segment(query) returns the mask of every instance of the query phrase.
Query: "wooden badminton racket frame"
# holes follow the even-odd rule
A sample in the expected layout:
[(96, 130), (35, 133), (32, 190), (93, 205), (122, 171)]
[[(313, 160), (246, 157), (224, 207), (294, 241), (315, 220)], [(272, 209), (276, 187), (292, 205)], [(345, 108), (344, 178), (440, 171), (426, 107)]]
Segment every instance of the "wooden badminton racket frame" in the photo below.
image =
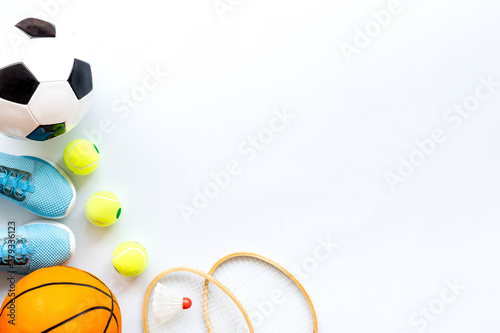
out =
[[(213, 266), (209, 272), (209, 277), (225, 262), (231, 259), (242, 257), (249, 257), (263, 261), (278, 269), (294, 282), (301, 291), (309, 304), (312, 313), (314, 325), (314, 329), (313, 333), (318, 333), (318, 328), (317, 317), (315, 309), (311, 299), (307, 292), (300, 282), (287, 270), (279, 264), (263, 256), (254, 253), (246, 252), (241, 252), (237, 253), (234, 253), (226, 256), (221, 259)], [(208, 314), (206, 309), (205, 309), (207, 302), (208, 280), (205, 284), (203, 299), (204, 297), (204, 305), (205, 319), (207, 322), (207, 326), (210, 326)]]
[(148, 325), (148, 310), (149, 298), (154, 287), (160, 279), (172, 273), (179, 272), (186, 272), (195, 274), (205, 279), (205, 282), (203, 290), (203, 306), (205, 319), (207, 326), (208, 333), (214, 333), (212, 328), (208, 319), (208, 309), (206, 303), (208, 300), (208, 288), (209, 282), (213, 283), (223, 291), (235, 304), (241, 312), (248, 326), (250, 333), (254, 333), (254, 330), (248, 314), (240, 302), (225, 286), (210, 275), (207, 274), (200, 270), (188, 267), (177, 267), (162, 272), (151, 282), (146, 292), (143, 305), (143, 313), (142, 317), (143, 323), (143, 328), (145, 333), (150, 333)]

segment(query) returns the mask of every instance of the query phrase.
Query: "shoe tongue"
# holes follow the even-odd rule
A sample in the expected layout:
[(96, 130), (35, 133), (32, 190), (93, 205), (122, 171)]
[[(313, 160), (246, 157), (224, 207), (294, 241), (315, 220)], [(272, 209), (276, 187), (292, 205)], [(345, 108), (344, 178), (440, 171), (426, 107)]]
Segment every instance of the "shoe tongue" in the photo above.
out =
[[(15, 245), (11, 243), (7, 242), (2, 250), (3, 250), (5, 254), (6, 249), (8, 255), (5, 259), (4, 257), (5, 263), (0, 259), (0, 266), (11, 265), (13, 264), (18, 265), (26, 265), (28, 262), (28, 254), (32, 252), (25, 239), (25, 243), (21, 242), (24, 237), (17, 237), (13, 238), (9, 237), (8, 240), (12, 240), (15, 241)], [(8, 253), (10, 248), (15, 251), (15, 254)], [(17, 261), (15, 260), (17, 257)], [(25, 244), (25, 246), (22, 245)]]
[(7, 172), (7, 174), (12, 173), (14, 176), (18, 174), (21, 175), (30, 175), (31, 177), (31, 173), (23, 170), (17, 169), (2, 165), (0, 165), (0, 172), (4, 174)]
[[(17, 200), (25, 200), (20, 198), (25, 191), (29, 190), (28, 176), (32, 177), (31, 174), (21, 170), (10, 168), (0, 165), (0, 189), (5, 182), (4, 190), (0, 191), (0, 194), (8, 194), (12, 190), (12, 186), (17, 178), (22, 175), (23, 177), (18, 180), (15, 191), (12, 192), (11, 197)], [(7, 180), (4, 179), (8, 174), (9, 176)]]

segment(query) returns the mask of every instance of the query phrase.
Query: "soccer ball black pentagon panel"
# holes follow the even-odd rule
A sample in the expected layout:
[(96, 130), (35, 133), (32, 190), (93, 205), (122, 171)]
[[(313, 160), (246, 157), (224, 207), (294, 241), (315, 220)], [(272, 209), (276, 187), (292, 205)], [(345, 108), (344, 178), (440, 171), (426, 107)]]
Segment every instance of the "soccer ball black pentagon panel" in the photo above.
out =
[(76, 126), (87, 112), (93, 99), (93, 86), (91, 66), (86, 62), (76, 57), (72, 41), (67, 38), (65, 34), (61, 35), (53, 24), (34, 18), (29, 18), (16, 23), (12, 22), (4, 23), (0, 27), (0, 132), (10, 137), (38, 141), (46, 141), (68, 132)]

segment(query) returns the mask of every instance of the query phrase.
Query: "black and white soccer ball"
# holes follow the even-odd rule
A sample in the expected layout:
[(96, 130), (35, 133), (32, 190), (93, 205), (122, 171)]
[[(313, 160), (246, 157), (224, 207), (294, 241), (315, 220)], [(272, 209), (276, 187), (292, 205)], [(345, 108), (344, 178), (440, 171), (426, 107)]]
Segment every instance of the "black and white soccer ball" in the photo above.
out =
[(91, 67), (87, 62), (76, 58), (72, 51), (72, 44), (70, 40), (56, 33), (56, 28), (53, 24), (38, 19), (28, 18), (16, 24), (3, 25), (0, 29), (0, 132), (12, 137), (36, 141), (46, 141), (68, 132), (76, 126), (87, 112), (93, 99), (93, 85)]

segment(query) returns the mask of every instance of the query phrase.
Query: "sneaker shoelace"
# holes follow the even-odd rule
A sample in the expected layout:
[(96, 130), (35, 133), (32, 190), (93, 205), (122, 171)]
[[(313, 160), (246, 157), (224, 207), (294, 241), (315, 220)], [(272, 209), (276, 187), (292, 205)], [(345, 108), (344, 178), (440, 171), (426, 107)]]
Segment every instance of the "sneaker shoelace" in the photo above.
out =
[(12, 195), (18, 199), (23, 199), (26, 195), (27, 192), (34, 192), (34, 188), (31, 184), (30, 186), (31, 178), (29, 175), (20, 174), (16, 172), (4, 169), (2, 174), (0, 174), (0, 189), (4, 194), (8, 195)]
[[(14, 239), (10, 238), (5, 240), (0, 248), (0, 256), (2, 264), (17, 263), (26, 262), (29, 253), (31, 252), (24, 238), (16, 238)], [(14, 259), (14, 262), (11, 260)]]

